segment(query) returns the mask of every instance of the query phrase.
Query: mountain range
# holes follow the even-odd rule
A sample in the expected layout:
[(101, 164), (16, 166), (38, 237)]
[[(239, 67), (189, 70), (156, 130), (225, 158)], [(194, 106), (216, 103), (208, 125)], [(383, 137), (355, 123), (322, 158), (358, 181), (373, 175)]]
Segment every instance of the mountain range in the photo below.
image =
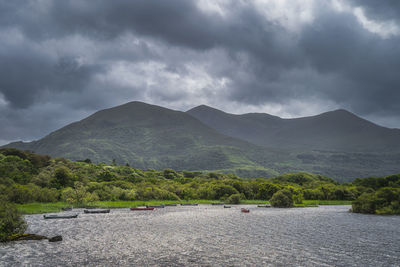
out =
[(177, 111), (136, 101), (119, 106), (99, 111), (81, 121), (75, 122), (53, 132), (39, 140), (31, 142), (14, 142), (6, 146), (74, 160), (90, 159), (94, 162), (110, 162), (114, 160), (119, 164), (129, 164), (134, 167), (159, 169), (170, 168), (181, 170), (199, 170), (233, 172), (242, 177), (272, 176), (286, 172), (305, 171), (326, 175), (343, 182), (357, 177), (376, 176), (400, 172), (400, 130), (381, 127), (344, 110), (337, 110), (310, 117), (286, 119), (263, 113), (252, 113), (240, 115), (231, 114), (203, 105), (194, 108), (186, 112)]

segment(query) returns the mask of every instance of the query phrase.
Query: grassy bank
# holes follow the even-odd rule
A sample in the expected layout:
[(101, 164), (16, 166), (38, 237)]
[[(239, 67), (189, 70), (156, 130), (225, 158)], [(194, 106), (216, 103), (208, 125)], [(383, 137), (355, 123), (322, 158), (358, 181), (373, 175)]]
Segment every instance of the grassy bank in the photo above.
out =
[[(178, 201), (170, 201), (154, 200), (152, 201), (101, 201), (95, 202), (90, 204), (90, 206), (101, 208), (127, 208), (147, 205), (151, 205), (189, 203), (210, 204), (220, 202), (215, 200), (193, 200), (177, 202)], [(60, 212), (64, 208), (72, 206), (65, 202), (55, 202), (53, 203), (37, 203), (17, 204), (17, 207), (20, 212), (24, 214), (32, 214), (49, 213)], [(306, 200), (301, 204), (295, 206), (300, 207), (309, 207), (321, 205), (351, 205), (351, 201), (342, 201), (310, 200)], [(269, 204), (269, 202), (264, 200), (245, 200), (240, 203), (243, 204)]]
[(352, 203), (352, 201), (342, 200), (304, 200), (303, 203), (306, 204), (324, 205), (351, 205)]
[(62, 208), (71, 207), (69, 206), (72, 206), (65, 202), (44, 203), (40, 203), (34, 202), (36, 203), (17, 204), (17, 208), (21, 213), (26, 214), (36, 214), (45, 213), (58, 212), (62, 210)]

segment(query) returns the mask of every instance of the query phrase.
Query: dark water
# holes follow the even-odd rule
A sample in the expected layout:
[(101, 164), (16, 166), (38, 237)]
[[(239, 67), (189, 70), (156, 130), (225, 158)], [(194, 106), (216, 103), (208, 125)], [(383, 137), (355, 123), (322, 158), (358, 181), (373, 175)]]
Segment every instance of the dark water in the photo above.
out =
[(349, 206), (329, 206), (314, 208), (292, 209), (269, 209), (250, 206), (250, 214), (241, 213), (239, 206), (226, 209), (220, 206), (201, 205), (197, 207), (169, 207), (152, 211), (131, 211), (127, 209), (112, 210), (110, 214), (80, 214), (77, 219), (51, 220), (44, 220), (41, 215), (26, 216), (29, 226), (29, 232), (49, 236), (62, 235), (64, 240), (57, 243), (50, 243), (46, 240), (42, 241), (24, 241), (0, 246), (0, 266), (7, 266), (132, 266), (293, 266), (400, 266), (400, 216), (377, 216), (354, 214), (348, 212)]

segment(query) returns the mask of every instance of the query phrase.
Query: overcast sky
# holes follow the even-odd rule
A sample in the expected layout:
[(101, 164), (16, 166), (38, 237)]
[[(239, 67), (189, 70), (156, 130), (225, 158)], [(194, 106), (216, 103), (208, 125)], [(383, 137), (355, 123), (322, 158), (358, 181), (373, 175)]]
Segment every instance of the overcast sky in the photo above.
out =
[(296, 117), (312, 115), (339, 108), (343, 108), (383, 126), (400, 128), (400, 0), (265, 0), (246, 1), (208, 0), (191, 1), (187, 0), (89, 0), (85, 1), (15, 0), (0, 0), (0, 144), (18, 140), (35, 140), (69, 123), (82, 119), (96, 111), (136, 100), (184, 111), (204, 103), (231, 113), (264, 112), (283, 117)]

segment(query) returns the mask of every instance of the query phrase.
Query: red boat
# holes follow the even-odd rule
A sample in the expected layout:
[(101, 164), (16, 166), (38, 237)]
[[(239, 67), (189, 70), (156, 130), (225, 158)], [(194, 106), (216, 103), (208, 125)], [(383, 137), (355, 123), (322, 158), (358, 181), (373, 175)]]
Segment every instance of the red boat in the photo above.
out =
[(241, 208), (241, 212), (245, 213), (249, 213), (251, 211), (249, 209)]
[(150, 210), (154, 210), (154, 207), (135, 207), (137, 208), (132, 207), (131, 209), (130, 207), (130, 210), (135, 211), (141, 211)]

